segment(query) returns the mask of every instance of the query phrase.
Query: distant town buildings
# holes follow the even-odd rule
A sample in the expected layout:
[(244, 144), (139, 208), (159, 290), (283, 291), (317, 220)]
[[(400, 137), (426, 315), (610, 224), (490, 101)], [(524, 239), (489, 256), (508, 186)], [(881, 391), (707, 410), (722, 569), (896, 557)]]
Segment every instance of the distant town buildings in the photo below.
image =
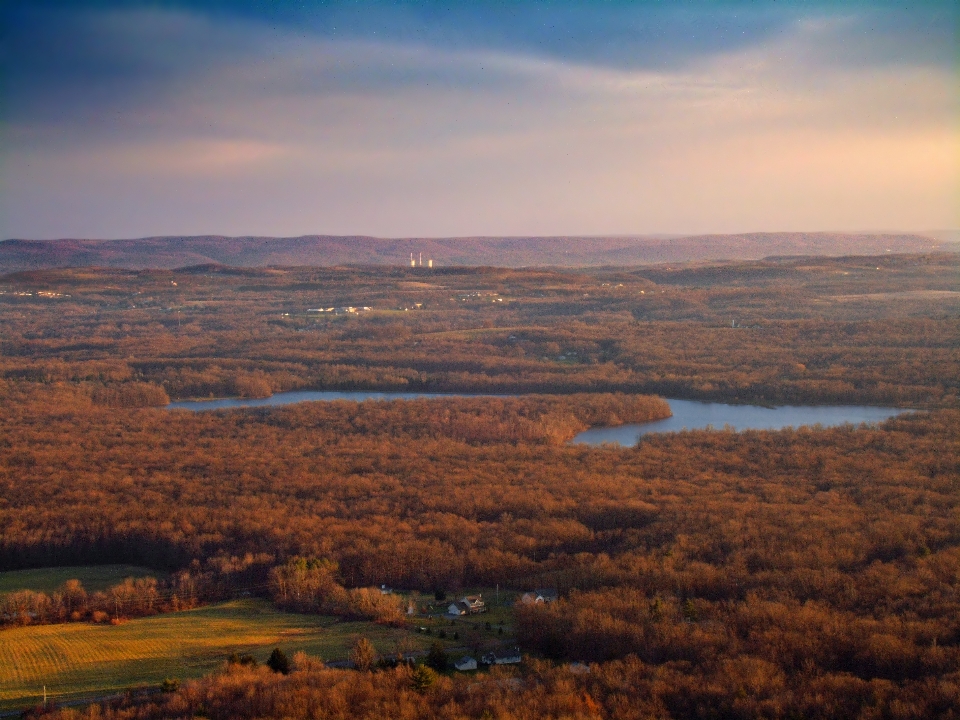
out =
[(371, 311), (373, 307), (365, 306), (360, 307), (348, 306), (342, 306), (340, 307), (316, 308), (307, 309), (307, 313), (333, 313), (338, 315), (343, 314), (352, 314)]

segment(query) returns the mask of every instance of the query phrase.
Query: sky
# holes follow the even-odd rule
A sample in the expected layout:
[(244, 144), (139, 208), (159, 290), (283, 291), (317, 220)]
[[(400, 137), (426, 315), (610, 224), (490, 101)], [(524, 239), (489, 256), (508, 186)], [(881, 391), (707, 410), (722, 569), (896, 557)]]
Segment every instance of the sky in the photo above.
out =
[(913, 231), (960, 227), (960, 7), (954, 2), (469, 2), (179, 2), (3, 0), (0, 4), (0, 238), (108, 238), (205, 234), (244, 235), (366, 234), (387, 237), (688, 234), (769, 231)]

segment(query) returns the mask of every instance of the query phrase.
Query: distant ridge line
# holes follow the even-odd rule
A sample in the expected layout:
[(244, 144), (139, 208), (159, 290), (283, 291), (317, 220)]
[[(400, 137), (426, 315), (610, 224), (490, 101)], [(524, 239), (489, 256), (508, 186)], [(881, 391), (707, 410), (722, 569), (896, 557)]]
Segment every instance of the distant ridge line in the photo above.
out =
[(938, 239), (916, 234), (878, 233), (761, 233), (678, 236), (663, 235), (458, 237), (446, 238), (382, 238), (358, 235), (308, 235), (293, 237), (243, 236), (163, 236), (128, 239), (73, 239), (39, 240), (13, 239), (0, 242), (0, 273), (67, 267), (97, 266), (128, 269), (171, 269), (212, 263), (237, 267), (371, 265), (408, 265), (411, 252), (438, 265), (525, 267), (630, 266), (709, 260), (755, 260), (773, 256), (839, 256), (929, 252), (952, 247)]

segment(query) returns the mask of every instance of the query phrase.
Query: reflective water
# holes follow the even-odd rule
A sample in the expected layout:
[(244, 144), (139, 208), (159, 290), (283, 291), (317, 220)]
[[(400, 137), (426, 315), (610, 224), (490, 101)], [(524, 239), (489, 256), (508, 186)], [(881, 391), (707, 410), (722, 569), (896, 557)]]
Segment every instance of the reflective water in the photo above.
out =
[(254, 399), (228, 398), (205, 400), (172, 402), (165, 407), (169, 409), (184, 409), (196, 411), (239, 408), (246, 407), (278, 406), (309, 401), (322, 401), (345, 400), (354, 401), (412, 399), (446, 397), (478, 397), (474, 395), (447, 393), (438, 393), (355, 391), (338, 392), (334, 391), (293, 391), (276, 394), (268, 398)]
[(704, 429), (710, 427), (719, 430), (729, 427), (735, 430), (760, 429), (779, 429), (817, 424), (828, 427), (846, 424), (877, 423), (911, 410), (865, 406), (785, 406), (772, 408), (747, 405), (734, 405), (670, 399), (669, 403), (674, 416), (650, 423), (591, 429), (577, 435), (572, 442), (578, 444), (598, 445), (604, 443), (616, 443), (627, 446), (633, 446), (640, 437), (647, 434), (676, 432), (685, 429)]
[[(876, 423), (910, 410), (864, 406), (785, 406), (773, 408), (758, 406), (700, 402), (686, 400), (668, 399), (673, 414), (670, 418), (649, 423), (590, 429), (579, 434), (573, 439), (572, 443), (596, 445), (610, 442), (631, 447), (641, 435), (707, 428), (741, 430), (752, 429), (778, 429), (818, 424), (827, 427), (845, 424)], [(293, 391), (274, 395), (268, 398), (256, 399), (231, 398), (208, 400), (172, 402), (166, 408), (198, 411), (252, 407), (279, 406), (309, 401), (347, 400), (351, 401), (413, 399), (445, 397), (483, 397), (479, 395), (448, 393), (388, 392), (365, 391)]]

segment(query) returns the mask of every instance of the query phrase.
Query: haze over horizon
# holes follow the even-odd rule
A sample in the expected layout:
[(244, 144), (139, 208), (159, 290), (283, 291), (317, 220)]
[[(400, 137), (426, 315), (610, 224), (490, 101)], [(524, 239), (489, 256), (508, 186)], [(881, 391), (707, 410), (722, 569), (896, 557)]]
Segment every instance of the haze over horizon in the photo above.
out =
[(117, 2), (14, 2), (2, 7), (4, 88), (0, 111), (0, 238), (123, 238), (209, 234), (238, 236), (363, 235), (382, 237), (681, 235), (759, 231), (861, 231), (874, 227), (916, 232), (960, 227), (960, 124), (957, 58), (960, 13), (954, 3), (780, 3), (660, 4), (484, 3), (473, 5), (424, 2), (391, 3)]

